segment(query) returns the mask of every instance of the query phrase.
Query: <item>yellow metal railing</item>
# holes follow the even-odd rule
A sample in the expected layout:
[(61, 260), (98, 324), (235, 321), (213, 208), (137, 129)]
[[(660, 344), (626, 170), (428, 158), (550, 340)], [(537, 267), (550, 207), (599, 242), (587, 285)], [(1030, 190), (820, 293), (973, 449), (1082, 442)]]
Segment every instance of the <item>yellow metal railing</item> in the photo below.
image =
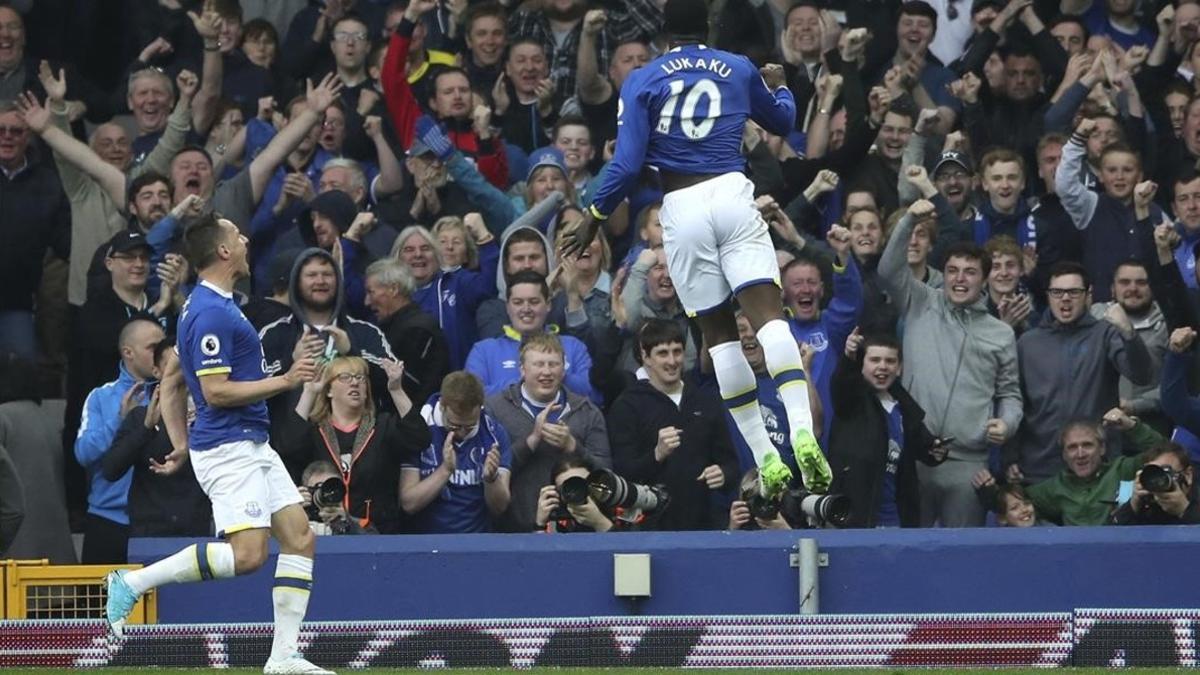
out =
[[(34, 619), (104, 619), (105, 596), (104, 576), (114, 568), (137, 569), (142, 565), (107, 566), (103, 565), (53, 565), (44, 560), (0, 560), (0, 618), (11, 620)], [(153, 590), (139, 600), (128, 619), (128, 624), (152, 624), (157, 622), (157, 596)]]

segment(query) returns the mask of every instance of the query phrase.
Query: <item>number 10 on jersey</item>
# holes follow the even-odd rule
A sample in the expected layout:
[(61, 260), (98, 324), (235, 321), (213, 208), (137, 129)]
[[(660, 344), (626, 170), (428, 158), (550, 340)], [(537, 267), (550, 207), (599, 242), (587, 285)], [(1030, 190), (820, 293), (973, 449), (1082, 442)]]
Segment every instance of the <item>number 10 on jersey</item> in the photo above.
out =
[[(686, 85), (684, 79), (671, 80), (669, 84), (671, 94), (662, 108), (656, 130), (659, 134), (669, 134), (675, 121), (675, 117), (681, 95), (683, 99), (682, 106), (679, 110), (679, 129), (688, 139), (699, 140), (708, 136), (721, 112), (721, 94), (717, 85), (710, 79), (705, 78), (697, 81), (684, 93)], [(707, 115), (699, 119), (695, 116), (697, 108), (704, 97), (708, 97)]]

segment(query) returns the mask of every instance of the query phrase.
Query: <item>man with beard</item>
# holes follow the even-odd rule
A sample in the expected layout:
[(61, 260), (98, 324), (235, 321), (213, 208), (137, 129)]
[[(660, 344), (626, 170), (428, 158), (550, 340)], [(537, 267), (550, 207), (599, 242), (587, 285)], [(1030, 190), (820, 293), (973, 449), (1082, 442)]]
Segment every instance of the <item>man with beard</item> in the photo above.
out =
[[(964, 94), (963, 125), (975, 148), (981, 151), (991, 147), (1004, 147), (1014, 150), (1026, 161), (1031, 161), (1034, 148), (1043, 129), (1043, 118), (1050, 105), (1049, 94), (1063, 77), (1067, 64), (1067, 54), (1047, 31), (1029, 3), (1010, 2), (1000, 8), (988, 25), (974, 36), (969, 52), (951, 67), (968, 79), (952, 85), (952, 91)], [(1004, 86), (1002, 90), (992, 90), (986, 77), (980, 77), (989, 58), (999, 59), (1003, 66)], [(1032, 35), (1019, 40), (1008, 29), (1018, 15), (1027, 32), (1021, 30), (1019, 36)]]
[(417, 40), (417, 32), (423, 35), (422, 17), (438, 5), (432, 0), (411, 0), (390, 40), (381, 76), (386, 106), (402, 148), (410, 148), (417, 133), (417, 120), (424, 114), (422, 103), (428, 106), (437, 119), (446, 122), (453, 146), (478, 159), (479, 170), (496, 188), (506, 189), (508, 185), (507, 155), (502, 140), (492, 132), (490, 115), (472, 105), (471, 83), (468, 74), (458, 67), (441, 66), (430, 79), (430, 86), (424, 89), (428, 94), (428, 100), (421, 102), (410, 81), (409, 66), (410, 51)]
[(146, 184), (137, 185), (137, 179), (145, 173), (164, 174), (169, 170), (170, 160), (184, 145), (190, 126), (191, 105), (198, 88), (197, 76), (184, 70), (176, 78), (180, 94), (174, 110), (165, 122), (166, 129), (141, 163), (134, 165), (130, 140), (122, 126), (107, 122), (96, 128), (86, 146), (71, 136), (64, 98), (68, 85), (60, 70), (58, 78), (45, 66), (40, 75), (47, 94), (45, 109), (35, 99), (27, 97), (21, 100), (23, 115), (32, 130), (50, 146), (65, 191), (71, 203), (71, 250), (67, 300), (78, 308), (87, 300), (89, 269), (103, 269), (104, 243), (113, 235), (131, 225), (127, 214), (135, 216), (137, 229), (145, 235), (171, 204), (162, 209), (149, 205), (152, 199), (146, 199), (149, 212), (138, 213), (135, 202)]
[[(1009, 479), (1040, 481), (1054, 476), (1063, 467), (1056, 442), (1065, 424), (1076, 417), (1098, 419), (1120, 403), (1119, 380), (1122, 375), (1139, 386), (1150, 385), (1154, 376), (1154, 361), (1120, 302), (1108, 304), (1101, 321), (1087, 313), (1091, 282), (1086, 270), (1078, 263), (1060, 262), (1051, 272), (1047, 293), (1051, 316), (1043, 324), (1025, 333), (1018, 342), (1019, 365), (1025, 404), (1024, 419), (1014, 449), (1005, 458)], [(1113, 455), (1121, 454), (1120, 434), (1110, 429), (1106, 445)]]
[[(396, 360), (382, 332), (372, 323), (353, 318), (347, 311), (344, 295), (344, 282), (340, 267), (333, 255), (320, 248), (309, 248), (300, 253), (293, 266), (290, 281), (291, 312), (286, 316), (266, 326), (259, 332), (268, 375), (288, 372), (294, 362), (307, 356), (330, 359), (337, 355), (361, 356), (371, 365), (370, 378), (375, 401), (382, 407), (391, 406), (387, 392), (387, 375), (380, 363)], [(294, 406), (301, 393), (298, 389), (267, 399), (272, 421), (285, 419), (284, 412)], [(305, 466), (292, 464), (287, 467), (296, 478)], [(278, 427), (273, 424), (272, 433), (277, 435)]]
[[(509, 37), (513, 44), (522, 40), (532, 40), (541, 46), (549, 66), (548, 75), (555, 85), (554, 102), (559, 104), (576, 93), (577, 54), (583, 47), (581, 37), (587, 4), (584, 0), (541, 0), (523, 6), (509, 18)], [(624, 9), (606, 9), (596, 53), (599, 72), (606, 72), (610, 62), (609, 45), (616, 46), (632, 40), (649, 41), (660, 33), (663, 19), (662, 3), (651, 0), (628, 0), (614, 5)]]
[(857, 265), (851, 254), (851, 233), (843, 227), (833, 226), (826, 238), (836, 257), (833, 266), (833, 295), (826, 310), (822, 308), (825, 290), (817, 259), (803, 255), (790, 263), (783, 270), (783, 289), (785, 304), (791, 314), (789, 324), (792, 334), (799, 343), (806, 344), (813, 349), (812, 366), (808, 370), (810, 383), (814, 385), (820, 397), (825, 414), (821, 438), (827, 438), (834, 414), (830, 392), (830, 383), (838, 357), (863, 308), (863, 288)]
[(1151, 359), (1151, 380), (1148, 384), (1138, 385), (1122, 374), (1119, 382), (1119, 405), (1126, 414), (1138, 417), (1141, 421), (1163, 429), (1169, 428), (1169, 424), (1161, 415), (1159, 390), (1160, 372), (1167, 348), (1168, 336), (1167, 322), (1153, 296), (1147, 268), (1141, 262), (1132, 260), (1121, 263), (1114, 272), (1112, 292), (1113, 300), (1107, 303), (1094, 303), (1089, 311), (1094, 319), (1102, 319), (1113, 304), (1119, 304), (1130, 320), (1136, 333), (1148, 349)]

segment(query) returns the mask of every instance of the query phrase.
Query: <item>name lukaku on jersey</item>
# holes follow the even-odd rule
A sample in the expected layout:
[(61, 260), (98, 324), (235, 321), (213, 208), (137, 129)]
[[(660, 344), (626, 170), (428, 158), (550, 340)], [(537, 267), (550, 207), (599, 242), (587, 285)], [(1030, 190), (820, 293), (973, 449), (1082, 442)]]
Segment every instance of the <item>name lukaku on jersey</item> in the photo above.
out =
[(732, 68), (717, 58), (707, 59), (701, 58), (693, 59), (689, 57), (678, 57), (659, 65), (662, 70), (667, 75), (684, 70), (706, 70), (726, 79), (732, 75)]

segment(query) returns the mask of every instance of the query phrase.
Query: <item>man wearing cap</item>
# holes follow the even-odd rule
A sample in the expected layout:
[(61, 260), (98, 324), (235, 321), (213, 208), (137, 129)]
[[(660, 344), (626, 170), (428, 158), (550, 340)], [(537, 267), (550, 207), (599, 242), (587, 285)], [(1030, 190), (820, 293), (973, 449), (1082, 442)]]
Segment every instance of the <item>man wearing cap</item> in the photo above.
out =
[[(427, 115), (418, 120), (416, 128), (418, 136), (414, 137), (406, 155), (405, 164), (407, 180), (399, 200), (402, 222), (413, 224), (431, 224), (441, 217), (450, 215), (461, 216), (480, 209), (470, 203), (468, 187), (457, 178), (450, 180), (452, 174), (448, 167), (458, 161), (464, 165), (463, 172), (472, 174), (484, 185), (491, 186), (474, 165), (459, 153), (440, 125)], [(491, 228), (502, 228), (503, 224), (494, 221), (494, 217), (485, 213), (485, 219)]]
[(117, 343), (123, 326), (133, 317), (151, 318), (165, 330), (174, 330), (175, 301), (180, 275), (186, 263), (181, 264), (172, 255), (170, 282), (160, 289), (157, 302), (153, 302), (149, 290), (151, 248), (144, 235), (128, 229), (114, 234), (105, 247), (105, 267), (111, 275), (111, 283), (97, 290), (80, 309), (79, 320), (75, 327), (68, 363), (67, 400), (64, 433), (69, 440), (73, 440), (87, 392), (117, 377), (117, 365), (120, 360)]

